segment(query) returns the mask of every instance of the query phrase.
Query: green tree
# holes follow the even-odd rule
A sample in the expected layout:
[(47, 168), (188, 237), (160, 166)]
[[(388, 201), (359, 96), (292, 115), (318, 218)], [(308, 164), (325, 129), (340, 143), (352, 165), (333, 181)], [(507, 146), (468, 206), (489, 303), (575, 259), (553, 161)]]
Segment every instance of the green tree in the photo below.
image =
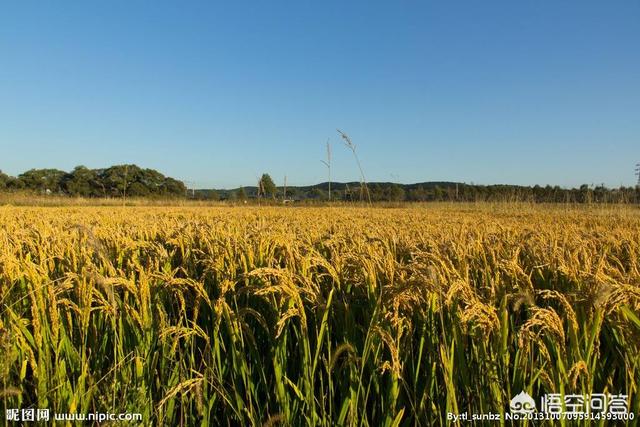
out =
[(99, 195), (98, 191), (94, 192), (94, 188), (96, 179), (96, 175), (94, 171), (89, 169), (84, 166), (77, 166), (71, 173), (66, 175), (63, 180), (63, 190), (69, 194), (72, 195), (84, 197), (89, 197), (93, 195)]
[(310, 193), (310, 197), (316, 200), (328, 200), (327, 193), (325, 193), (325, 191), (320, 188), (313, 188)]
[(275, 184), (270, 175), (265, 173), (262, 176), (259, 183), (261, 190), (260, 188), (262, 194), (269, 197), (275, 198), (276, 193), (277, 189)]
[(247, 199), (246, 191), (245, 193), (244, 187), (240, 187), (235, 193), (235, 199), (243, 201)]
[(440, 186), (436, 185), (434, 189), (434, 199), (437, 201), (443, 200), (444, 198), (444, 191)]
[(580, 193), (580, 199), (582, 203), (591, 203), (592, 201), (592, 191), (587, 184), (582, 184), (579, 189)]
[(31, 190), (42, 191), (60, 192), (63, 188), (63, 182), (64, 178), (67, 174), (63, 171), (55, 169), (32, 169), (18, 176), (18, 178), (22, 183), (24, 187)]
[(163, 189), (163, 185), (165, 185), (165, 176), (159, 172), (155, 170), (151, 169), (141, 169), (134, 177), (134, 179), (139, 182), (146, 187), (148, 192), (157, 194), (159, 192)]
[(388, 200), (396, 202), (403, 201), (405, 197), (405, 192), (402, 187), (396, 184), (392, 184), (388, 189)]
[(150, 194), (149, 188), (145, 186), (145, 185), (138, 181), (135, 181), (128, 185), (127, 192), (127, 197), (142, 197), (149, 196)]
[(187, 189), (184, 183), (173, 178), (168, 177), (164, 179), (161, 187), (162, 189), (162, 194), (167, 195), (182, 197), (184, 197), (186, 193)]
[(2, 189), (6, 188), (9, 182), (10, 178), (7, 174), (3, 173), (0, 169), (0, 189)]
[[(220, 196), (218, 192), (214, 189), (210, 189), (206, 190), (196, 190), (195, 193), (195, 197), (196, 199), (207, 200), (219, 200)], [(191, 195), (191, 192), (188, 193)]]
[(412, 201), (423, 201), (427, 200), (428, 196), (428, 194), (426, 190), (425, 190), (423, 186), (418, 186), (417, 188), (413, 189), (408, 192), (408, 199)]
[(140, 169), (137, 165), (115, 165), (103, 170), (100, 177), (108, 194), (114, 197), (126, 197), (127, 189), (135, 180), (135, 176), (139, 173)]

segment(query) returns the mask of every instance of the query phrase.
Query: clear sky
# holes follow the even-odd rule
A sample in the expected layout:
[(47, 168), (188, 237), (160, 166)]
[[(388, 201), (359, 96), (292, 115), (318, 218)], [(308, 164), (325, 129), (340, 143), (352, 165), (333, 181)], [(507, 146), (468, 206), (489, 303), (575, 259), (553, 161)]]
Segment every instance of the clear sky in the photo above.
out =
[(286, 174), (291, 185), (326, 181), (326, 170), (321, 162), (328, 137), (334, 148), (333, 180), (358, 180), (358, 171), (351, 155), (340, 142), (336, 128), (346, 131), (357, 145), (367, 180), (410, 182), (445, 180), (480, 183), (551, 184), (570, 186), (582, 184), (632, 185), (634, 164), (640, 161), (640, 1), (539, 0), (505, 1), (224, 1), (121, 1), (33, 2), (24, 0), (0, 4), (0, 169), (14, 175), (31, 168), (49, 167), (70, 170), (80, 163), (92, 168), (132, 162), (205, 187), (223, 188), (254, 184), (261, 172), (269, 172), (278, 185)]

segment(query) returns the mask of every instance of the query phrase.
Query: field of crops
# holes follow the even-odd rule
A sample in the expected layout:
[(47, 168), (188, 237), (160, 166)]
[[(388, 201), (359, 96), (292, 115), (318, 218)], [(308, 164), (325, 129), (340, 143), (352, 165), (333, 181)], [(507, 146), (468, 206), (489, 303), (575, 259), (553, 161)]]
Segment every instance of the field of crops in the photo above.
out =
[(145, 425), (352, 425), (375, 426), (447, 424), (447, 413), (506, 413), (512, 397), (523, 391), (537, 399), (545, 393), (627, 395), (628, 411), (640, 416), (640, 211), (636, 208), (573, 208), (520, 205), (445, 205), (390, 209), (342, 208), (72, 207), (0, 207), (0, 399), (3, 412), (10, 408), (47, 408), (55, 412), (142, 412)]

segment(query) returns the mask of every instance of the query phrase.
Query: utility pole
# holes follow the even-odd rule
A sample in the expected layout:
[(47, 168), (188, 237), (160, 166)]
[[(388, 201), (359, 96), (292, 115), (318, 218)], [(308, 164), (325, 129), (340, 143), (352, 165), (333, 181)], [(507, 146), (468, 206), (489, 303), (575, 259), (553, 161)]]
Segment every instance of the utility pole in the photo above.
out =
[(635, 174), (638, 178), (636, 185), (636, 187), (640, 188), (640, 163), (637, 163), (636, 166), (635, 170)]
[(188, 187), (187, 190), (187, 195), (188, 197), (188, 193), (190, 189), (192, 193), (192, 199), (195, 199), (195, 182), (189, 181), (184, 181), (185, 185), (186, 183)]
[(287, 197), (286, 198), (287, 184), (287, 177), (285, 174), (284, 179), (284, 188), (283, 203), (286, 203)]

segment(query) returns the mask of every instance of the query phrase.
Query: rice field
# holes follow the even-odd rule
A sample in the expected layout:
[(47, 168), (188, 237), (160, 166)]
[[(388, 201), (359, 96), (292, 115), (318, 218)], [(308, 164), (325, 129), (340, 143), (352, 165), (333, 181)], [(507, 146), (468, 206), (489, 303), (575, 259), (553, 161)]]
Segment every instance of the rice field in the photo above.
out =
[[(394, 426), (448, 425), (452, 414), (500, 414), (503, 423), (512, 398), (523, 391), (537, 400), (549, 393), (625, 395), (629, 413), (640, 416), (640, 210), (632, 207), (573, 207), (521, 205), (442, 205), (385, 209), (377, 208), (189, 207), (0, 207), (0, 400), (3, 412), (11, 408), (47, 408), (54, 412), (141, 412), (145, 425)], [(592, 425), (592, 421), (529, 422), (529, 424)]]

